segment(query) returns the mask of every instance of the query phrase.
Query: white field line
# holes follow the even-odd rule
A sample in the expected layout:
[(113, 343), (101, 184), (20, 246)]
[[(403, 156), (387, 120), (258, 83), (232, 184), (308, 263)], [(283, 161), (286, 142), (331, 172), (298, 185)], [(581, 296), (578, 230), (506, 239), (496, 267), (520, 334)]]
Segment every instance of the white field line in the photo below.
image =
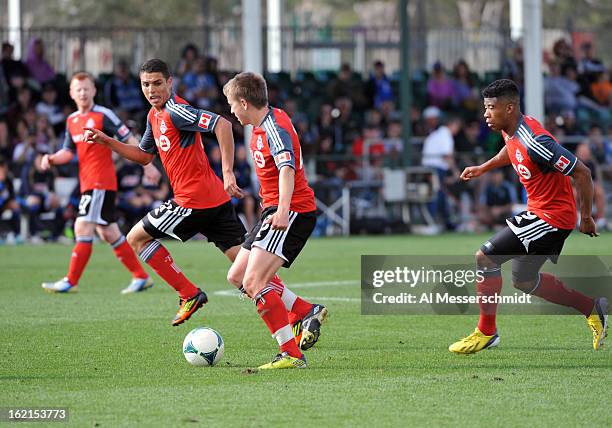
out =
[[(347, 280), (343, 281), (322, 281), (316, 282), (294, 283), (287, 286), (291, 289), (306, 288), (311, 288), (329, 286), (358, 285), (361, 282), (354, 280)], [(359, 302), (360, 298), (340, 297), (328, 297), (318, 296), (316, 297), (302, 296), (306, 299), (311, 300), (332, 301), (355, 302)], [(221, 290), (213, 292), (212, 295), (231, 297), (237, 297), (240, 293), (235, 289), (229, 289), (225, 290)]]

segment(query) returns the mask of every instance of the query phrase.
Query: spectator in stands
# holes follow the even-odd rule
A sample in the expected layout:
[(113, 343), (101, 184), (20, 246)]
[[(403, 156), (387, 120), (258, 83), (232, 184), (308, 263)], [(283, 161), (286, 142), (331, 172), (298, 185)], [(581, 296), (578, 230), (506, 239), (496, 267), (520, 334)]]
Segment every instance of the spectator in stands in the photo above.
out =
[(385, 67), (383, 62), (379, 60), (374, 63), (373, 70), (365, 87), (366, 94), (368, 98), (368, 107), (378, 109), (384, 101), (394, 101), (394, 98), (391, 83), (385, 72)]
[(33, 162), (22, 174), (22, 184), (19, 192), (22, 200), (22, 208), (28, 213), (29, 221), (29, 230), (31, 237), (31, 243), (41, 243), (43, 238), (54, 240), (61, 234), (63, 227), (63, 218), (59, 200), (55, 193), (55, 177), (53, 172), (49, 170), (45, 171), (41, 168), (41, 161), (44, 153), (36, 153)]
[(217, 84), (216, 76), (210, 73), (207, 67), (207, 59), (201, 57), (196, 59), (193, 69), (184, 74), (181, 80), (182, 84), (185, 85), (185, 95), (187, 100), (201, 108), (210, 110), (219, 96), (219, 90)]
[(199, 52), (197, 47), (192, 42), (184, 46), (181, 54), (181, 58), (178, 63), (176, 69), (176, 76), (182, 76), (193, 69), (195, 62), (199, 56)]
[(55, 151), (57, 147), (57, 140), (56, 135), (53, 129), (50, 125), (47, 116), (39, 115), (36, 120), (36, 148), (38, 152), (46, 152)]
[(594, 212), (593, 217), (599, 230), (607, 230), (607, 222), (605, 213), (606, 209), (606, 198), (604, 189), (602, 184), (601, 173), (598, 162), (596, 160), (593, 156), (589, 143), (587, 142), (579, 145), (576, 149), (576, 157), (586, 165), (590, 169), (593, 182), (593, 203)]
[(340, 98), (349, 98), (354, 109), (359, 110), (366, 108), (367, 102), (365, 95), (363, 82), (359, 79), (353, 79), (353, 73), (349, 63), (343, 63), (337, 77), (331, 80), (328, 85), (327, 94), (332, 97), (330, 101), (337, 100)]
[(610, 81), (610, 73), (607, 71), (603, 71), (605, 72), (598, 73), (594, 81), (591, 85), (591, 93), (594, 99), (601, 107), (608, 108), (612, 108), (612, 84)]
[(45, 58), (44, 44), (41, 38), (34, 38), (30, 40), (27, 50), (26, 64), (32, 78), (36, 80), (40, 85), (55, 79), (55, 72), (52, 66), (47, 61)]
[(444, 110), (452, 109), (453, 101), (456, 97), (454, 83), (447, 76), (443, 66), (441, 62), (437, 61), (433, 66), (432, 73), (427, 82), (427, 92), (429, 104)]
[(65, 116), (62, 107), (57, 102), (57, 91), (54, 85), (50, 83), (46, 83), (43, 88), (41, 99), (36, 105), (35, 109), (37, 114), (46, 116), (50, 124), (56, 133), (57, 133), (63, 130), (65, 122)]
[(442, 113), (440, 109), (434, 106), (429, 106), (423, 110), (422, 117), (424, 135), (426, 136), (430, 134), (437, 129), (440, 123), (440, 119)]
[(333, 149), (333, 153), (346, 153), (350, 152), (353, 143), (360, 133), (360, 127), (359, 122), (353, 111), (353, 105), (351, 99), (343, 96), (335, 100), (335, 107), (331, 112), (333, 119), (333, 130), (334, 134)]
[[(34, 105), (32, 97), (32, 92), (29, 87), (24, 86), (18, 90), (17, 100), (9, 108), (7, 114), (7, 119), (9, 127), (9, 131), (14, 135), (16, 134), (17, 123), (21, 120), (25, 118), (27, 111), (34, 109)], [(33, 123), (28, 124), (33, 127)]]
[(512, 49), (512, 54), (507, 56), (502, 65), (502, 77), (510, 79), (514, 81), (522, 88), (523, 77), (524, 73), (524, 61), (523, 48), (521, 43), (515, 45)]
[(490, 229), (500, 228), (506, 225), (506, 219), (512, 215), (513, 210), (513, 206), (517, 201), (516, 191), (512, 184), (504, 178), (503, 170), (499, 169), (492, 172), (484, 189), (481, 194), (480, 209), (480, 220), (483, 225)]
[(436, 199), (429, 206), (430, 212), (434, 218), (438, 217), (446, 225), (447, 229), (453, 229), (448, 208), (448, 202), (447, 197), (448, 187), (456, 182), (459, 174), (455, 164), (454, 149), (454, 139), (460, 131), (462, 125), (461, 120), (457, 117), (450, 117), (446, 124), (439, 127), (430, 134), (424, 141), (422, 153), (422, 165), (430, 167), (436, 171), (440, 184), (440, 188)]
[(13, 179), (9, 171), (7, 160), (0, 158), (0, 223), (9, 227), (6, 235), (5, 242), (11, 244), (18, 242), (21, 239), (20, 234), (20, 208), (15, 193), (13, 185)]
[(603, 134), (602, 128), (597, 124), (593, 124), (590, 128), (586, 142), (588, 145), (590, 150), (590, 154), (594, 159), (595, 162), (599, 164), (606, 164), (608, 158), (612, 155), (611, 151), (612, 147), (610, 147)]
[(6, 120), (0, 118), (0, 159), (2, 159), (6, 162), (12, 159), (13, 151), (13, 145), (9, 133), (9, 129)]
[(566, 66), (571, 66), (577, 69), (577, 63), (571, 45), (567, 42), (565, 38), (560, 38), (554, 43), (553, 48), (553, 55), (554, 53), (553, 63), (556, 63), (559, 67), (561, 69)]
[(577, 96), (580, 91), (580, 87), (576, 80), (577, 76), (576, 68), (571, 65), (566, 65), (561, 69), (561, 73), (559, 76), (559, 69), (557, 64), (553, 63), (550, 66), (550, 76), (545, 79), (544, 86), (544, 94), (546, 110), (554, 114), (562, 114), (570, 111), (575, 113), (576, 109), (578, 105)]
[(128, 63), (124, 59), (117, 62), (113, 76), (105, 83), (104, 92), (106, 102), (111, 105), (114, 110), (126, 121), (125, 113), (132, 115), (142, 115), (144, 105), (139, 81), (130, 71)]
[[(7, 42), (2, 42), (1, 64), (2, 70), (7, 83), (13, 87), (21, 87), (26, 78), (29, 76), (29, 69), (22, 61), (13, 59), (14, 46)], [(20, 80), (18, 82), (14, 80)]]
[(36, 134), (28, 129), (27, 122), (23, 119), (18, 122), (16, 136), (14, 146), (12, 161), (13, 164), (11, 170), (16, 176), (21, 177), (23, 170), (28, 168), (32, 163), (37, 152), (36, 141)]
[(470, 69), (466, 61), (461, 58), (455, 65), (453, 71), (454, 96), (453, 105), (462, 111), (464, 111), (470, 116), (476, 116), (479, 110), (480, 104), (480, 96), (476, 87), (476, 82), (473, 81)]
[(597, 75), (606, 71), (605, 67), (600, 59), (594, 58), (594, 50), (593, 46), (591, 42), (584, 42), (581, 46), (582, 57), (578, 64), (578, 70), (580, 74), (584, 75), (588, 83), (592, 83), (595, 79)]
[(481, 123), (477, 120), (474, 119), (467, 122), (457, 137), (455, 143), (456, 158), (459, 170), (461, 171), (466, 167), (479, 162), (478, 157), (484, 154), (484, 151), (480, 141), (481, 131)]

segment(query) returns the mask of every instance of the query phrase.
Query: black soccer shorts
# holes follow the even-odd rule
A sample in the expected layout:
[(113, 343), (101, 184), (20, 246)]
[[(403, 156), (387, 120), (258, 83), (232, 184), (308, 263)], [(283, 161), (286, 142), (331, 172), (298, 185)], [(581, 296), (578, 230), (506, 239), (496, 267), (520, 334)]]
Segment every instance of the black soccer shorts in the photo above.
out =
[(228, 202), (213, 208), (199, 209), (183, 208), (173, 200), (168, 200), (159, 207), (149, 212), (142, 220), (146, 232), (155, 239), (170, 237), (185, 242), (198, 233), (205, 235), (209, 242), (212, 242), (223, 252), (244, 242), (246, 230), (237, 215), (232, 204)]
[(507, 219), (507, 226), (482, 245), (481, 250), (493, 261), (500, 265), (512, 258), (512, 274), (514, 282), (522, 282), (536, 280), (540, 269), (548, 258), (555, 264), (561, 252), (565, 241), (573, 230), (556, 228), (529, 211), (525, 211)]
[(277, 207), (268, 207), (263, 211), (260, 219), (248, 235), (246, 240), (242, 246), (246, 249), (251, 250), (252, 246), (255, 246), (277, 255), (285, 261), (283, 267), (289, 268), (302, 250), (315, 227), (316, 223), (316, 212), (299, 213), (289, 210), (289, 225), (286, 231), (272, 230), (269, 223), (265, 222), (266, 219), (277, 211)]
[(97, 189), (89, 190), (82, 193), (79, 203), (78, 212), (78, 217), (86, 221), (100, 225), (108, 225), (116, 221), (116, 192), (114, 191)]

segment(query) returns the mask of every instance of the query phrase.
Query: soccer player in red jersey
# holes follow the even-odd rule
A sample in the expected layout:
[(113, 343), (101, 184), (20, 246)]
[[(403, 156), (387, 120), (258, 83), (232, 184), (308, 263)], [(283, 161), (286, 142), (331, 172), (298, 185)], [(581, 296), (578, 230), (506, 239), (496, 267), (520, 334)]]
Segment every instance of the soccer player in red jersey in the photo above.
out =
[[(254, 299), (259, 313), (280, 347), (280, 353), (269, 363), (259, 369), (306, 368), (305, 358), (296, 344), (282, 299), (267, 285), (281, 266), (289, 267), (301, 251), (315, 226), (316, 220), (316, 208), (314, 194), (306, 179), (298, 136), (288, 116), (284, 111), (269, 106), (266, 82), (260, 74), (245, 72), (237, 75), (226, 84), (223, 90), (233, 113), (242, 125), (254, 125), (249, 146), (259, 181), (263, 210), (260, 221), (253, 228), (228, 273), (228, 280), (236, 285), (242, 284), (247, 294)], [(299, 345), (302, 350), (308, 349), (318, 339), (321, 325), (327, 316), (327, 308), (315, 304), (302, 323), (302, 338)]]
[[(184, 322), (208, 300), (206, 294), (187, 279), (159, 239), (169, 237), (185, 242), (198, 233), (202, 233), (233, 262), (240, 250), (246, 231), (238, 218), (228, 196), (242, 197), (242, 190), (237, 186), (233, 172), (234, 144), (230, 122), (213, 112), (194, 108), (181, 98), (172, 93), (172, 78), (166, 63), (158, 59), (153, 59), (144, 63), (139, 70), (142, 90), (152, 107), (148, 113), (146, 130), (138, 147), (126, 145), (108, 136), (98, 129), (86, 128), (86, 141), (107, 146), (122, 156), (144, 165), (150, 164), (155, 155), (159, 155), (170, 181), (175, 197), (146, 215), (128, 234), (127, 240), (139, 254), (180, 296), (179, 310), (171, 324), (176, 326)], [(285, 307), (297, 321), (303, 319), (314, 306), (292, 293), (276, 275), (267, 284), (285, 302)], [(204, 150), (200, 132), (214, 132), (218, 140), (222, 156), (223, 182), (214, 174)], [(241, 276), (237, 287), (243, 282)]]
[[(476, 254), (476, 263), (482, 278), (476, 285), (478, 296), (495, 296), (500, 293), (502, 285), (501, 264), (512, 259), (512, 277), (514, 287), (526, 293), (535, 295), (553, 303), (574, 308), (585, 316), (593, 335), (593, 346), (595, 350), (600, 349), (607, 334), (608, 322), (608, 303), (605, 297), (593, 299), (565, 286), (562, 281), (550, 274), (538, 272), (548, 258), (555, 264), (565, 242), (577, 223), (576, 206), (569, 177), (573, 177), (580, 200), (580, 232), (592, 237), (597, 236), (595, 223), (591, 215), (593, 194), (593, 185), (589, 169), (571, 153), (560, 145), (535, 119), (521, 113), (518, 87), (511, 80), (503, 79), (493, 82), (483, 90), (485, 117), (488, 126), (493, 130), (501, 132), (506, 144), (495, 157), (481, 165), (468, 167), (460, 174), (463, 180), (473, 179), (492, 169), (512, 165), (527, 192), (528, 210), (506, 220), (507, 226), (486, 242)], [(452, 353), (469, 354), (498, 345), (500, 341), (496, 324), (496, 303), (482, 302), (480, 306), (480, 319), (475, 332), (448, 347)]]
[(51, 166), (64, 164), (72, 160), (76, 151), (79, 162), (79, 173), (81, 196), (78, 215), (75, 225), (76, 244), (73, 249), (67, 276), (59, 281), (51, 283), (43, 283), (42, 287), (47, 291), (60, 293), (74, 291), (91, 255), (94, 230), (98, 233), (101, 239), (111, 245), (116, 256), (132, 275), (132, 282), (121, 292), (125, 294), (144, 290), (154, 285), (118, 227), (115, 216), (117, 181), (111, 150), (105, 147), (85, 143), (83, 136), (83, 127), (96, 127), (118, 137), (122, 142), (137, 145), (137, 141), (130, 131), (111, 110), (93, 103), (96, 90), (93, 77), (89, 73), (79, 72), (72, 77), (70, 85), (70, 95), (79, 109), (67, 118), (64, 147), (54, 154), (44, 156), (42, 160), (42, 168), (46, 170)]

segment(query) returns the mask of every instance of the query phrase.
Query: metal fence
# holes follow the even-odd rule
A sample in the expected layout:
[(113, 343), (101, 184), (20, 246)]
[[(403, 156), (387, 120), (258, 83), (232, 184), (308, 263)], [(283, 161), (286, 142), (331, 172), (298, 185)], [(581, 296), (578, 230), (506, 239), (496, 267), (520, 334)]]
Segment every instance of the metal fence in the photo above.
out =
[[(238, 25), (208, 25), (193, 27), (139, 28), (36, 28), (24, 29), (19, 32), (24, 58), (29, 40), (35, 37), (41, 38), (45, 43), (47, 58), (57, 71), (68, 74), (76, 70), (85, 69), (95, 74), (112, 72), (113, 62), (121, 58), (132, 64), (134, 69), (147, 58), (159, 57), (175, 65), (180, 58), (182, 48), (188, 43), (194, 43), (204, 54), (218, 57), (220, 69), (237, 70), (242, 69), (242, 28)], [(357, 72), (367, 72), (374, 60), (381, 60), (386, 63), (389, 73), (400, 69), (400, 32), (398, 27), (293, 27), (281, 27), (282, 61), (284, 71), (296, 72), (300, 70), (337, 70), (342, 62), (349, 62)], [(511, 45), (509, 35), (505, 30), (493, 29), (465, 30), (459, 29), (421, 31), (411, 32), (411, 56), (413, 69), (427, 69), (437, 60), (449, 67), (463, 57), (475, 71), (482, 73), (492, 70), (498, 70)], [(15, 31), (8, 28), (0, 27), (1, 40), (15, 39)], [(267, 28), (263, 28), (263, 53), (265, 58)]]

